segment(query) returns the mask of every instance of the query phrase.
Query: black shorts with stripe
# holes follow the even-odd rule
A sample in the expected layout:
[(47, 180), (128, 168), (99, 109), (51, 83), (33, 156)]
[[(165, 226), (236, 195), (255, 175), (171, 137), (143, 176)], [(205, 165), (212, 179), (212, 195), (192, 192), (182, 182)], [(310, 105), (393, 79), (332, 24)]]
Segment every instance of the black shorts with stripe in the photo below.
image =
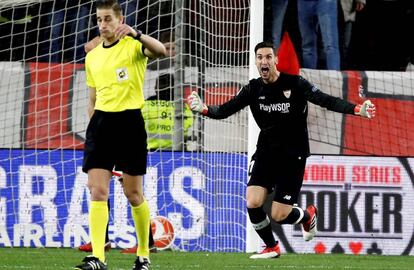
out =
[(87, 173), (89, 169), (98, 168), (105, 169), (111, 171), (114, 169), (132, 175), (143, 175), (146, 173), (147, 157), (147, 136), (144, 122), (140, 109), (128, 110), (120, 112), (106, 112), (95, 110), (87, 128), (83, 162), (83, 171)]
[(273, 200), (285, 204), (292, 205), (296, 203), (302, 186), (306, 162), (306, 157), (292, 156), (288, 156), (280, 157), (268, 152), (266, 153), (262, 153), (256, 152), (252, 157), (249, 167), (249, 177), (248, 186), (260, 186), (266, 188), (269, 193), (275, 191)]

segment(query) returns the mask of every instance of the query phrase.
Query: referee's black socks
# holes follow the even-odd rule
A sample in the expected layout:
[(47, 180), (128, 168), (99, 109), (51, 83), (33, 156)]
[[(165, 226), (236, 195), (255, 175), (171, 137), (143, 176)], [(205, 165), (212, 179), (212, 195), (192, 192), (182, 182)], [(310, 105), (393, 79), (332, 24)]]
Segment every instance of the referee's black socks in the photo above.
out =
[(272, 231), (269, 217), (266, 214), (262, 207), (257, 207), (259, 208), (247, 208), (251, 223), (252, 223), (253, 227), (256, 231), (267, 247), (272, 247), (276, 246), (277, 242), (274, 237)]

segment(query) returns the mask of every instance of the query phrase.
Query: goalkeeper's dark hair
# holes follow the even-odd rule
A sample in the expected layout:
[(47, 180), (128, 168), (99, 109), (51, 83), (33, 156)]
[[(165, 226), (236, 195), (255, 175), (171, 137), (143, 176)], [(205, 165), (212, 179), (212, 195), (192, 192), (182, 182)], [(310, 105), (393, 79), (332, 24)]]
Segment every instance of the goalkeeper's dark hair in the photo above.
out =
[(256, 45), (254, 50), (255, 54), (257, 54), (257, 50), (263, 48), (272, 48), (273, 52), (275, 52), (275, 48), (272, 42), (266, 41), (262, 41), (264, 42), (261, 42)]
[(122, 15), (122, 9), (120, 5), (117, 0), (97, 0), (96, 3), (96, 9), (111, 9), (114, 11), (115, 15), (119, 17), (120, 16)]

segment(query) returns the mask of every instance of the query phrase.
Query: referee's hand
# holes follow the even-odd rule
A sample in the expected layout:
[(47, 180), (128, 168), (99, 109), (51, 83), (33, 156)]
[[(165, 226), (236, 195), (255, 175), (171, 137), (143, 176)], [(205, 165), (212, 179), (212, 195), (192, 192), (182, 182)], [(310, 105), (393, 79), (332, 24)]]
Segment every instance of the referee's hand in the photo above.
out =
[(374, 104), (369, 100), (365, 100), (362, 104), (357, 105), (354, 110), (355, 115), (359, 115), (362, 117), (371, 119), (375, 117), (376, 112), (376, 108)]
[(117, 39), (121, 39), (128, 35), (136, 36), (137, 32), (130, 26), (126, 24), (120, 24), (115, 30), (115, 38)]
[(195, 112), (202, 113), (200, 114), (206, 115), (208, 112), (208, 107), (204, 104), (199, 96), (196, 91), (192, 91), (192, 93), (188, 96), (187, 100), (191, 110)]

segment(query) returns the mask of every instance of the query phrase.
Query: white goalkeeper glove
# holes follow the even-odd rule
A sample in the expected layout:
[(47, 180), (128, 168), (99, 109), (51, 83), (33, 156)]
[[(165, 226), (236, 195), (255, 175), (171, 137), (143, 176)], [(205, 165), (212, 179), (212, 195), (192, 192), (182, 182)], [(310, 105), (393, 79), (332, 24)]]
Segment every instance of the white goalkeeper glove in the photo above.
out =
[(355, 109), (354, 110), (355, 115), (360, 115), (361, 117), (368, 118), (370, 119), (375, 117), (376, 109), (375, 105), (369, 100), (367, 100), (360, 104), (356, 105)]
[(188, 96), (187, 100), (191, 110), (202, 114), (205, 115), (207, 115), (208, 111), (208, 107), (204, 104), (199, 96), (196, 91), (192, 91), (192, 93)]

